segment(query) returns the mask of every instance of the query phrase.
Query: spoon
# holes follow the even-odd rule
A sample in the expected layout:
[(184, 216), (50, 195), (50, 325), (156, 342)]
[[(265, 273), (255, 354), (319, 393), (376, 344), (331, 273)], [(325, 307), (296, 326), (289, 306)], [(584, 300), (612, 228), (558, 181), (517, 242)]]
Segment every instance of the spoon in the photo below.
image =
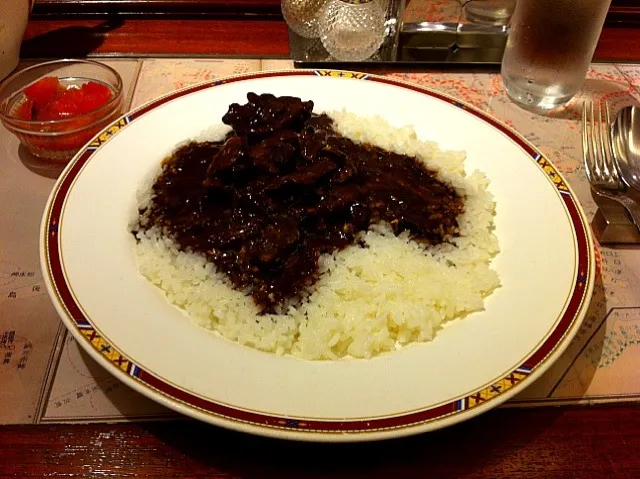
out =
[(617, 115), (611, 130), (611, 136), (615, 160), (622, 177), (625, 182), (629, 186), (640, 192), (640, 108), (635, 106), (626, 106), (619, 111)]

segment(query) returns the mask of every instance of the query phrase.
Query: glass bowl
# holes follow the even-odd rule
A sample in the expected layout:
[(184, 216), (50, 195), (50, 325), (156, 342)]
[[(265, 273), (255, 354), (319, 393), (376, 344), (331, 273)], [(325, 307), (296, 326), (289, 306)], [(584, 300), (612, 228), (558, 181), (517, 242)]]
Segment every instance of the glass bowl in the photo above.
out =
[[(7, 78), (0, 86), (0, 120), (7, 129), (18, 137), (22, 145), (31, 153), (40, 158), (61, 162), (68, 161), (81, 148), (106, 126), (121, 115), (124, 102), (122, 78), (114, 69), (98, 62), (87, 60), (63, 59), (34, 65), (18, 72)], [(46, 76), (57, 76), (62, 84), (79, 86), (89, 81), (101, 83), (111, 90), (112, 95), (107, 103), (92, 111), (75, 116), (47, 121), (21, 119), (16, 116), (18, 108), (25, 102), (24, 88)]]

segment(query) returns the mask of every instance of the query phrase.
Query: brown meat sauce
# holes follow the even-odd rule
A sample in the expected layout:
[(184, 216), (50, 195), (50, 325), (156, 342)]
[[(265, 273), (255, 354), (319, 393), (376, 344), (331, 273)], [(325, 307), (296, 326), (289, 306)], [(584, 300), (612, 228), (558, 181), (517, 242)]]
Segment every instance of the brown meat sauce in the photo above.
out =
[(246, 105), (232, 104), (222, 120), (233, 129), (222, 142), (193, 142), (180, 148), (164, 162), (162, 172), (153, 186), (153, 200), (149, 208), (140, 212), (144, 229), (156, 226), (175, 240), (180, 249), (204, 254), (239, 289), (249, 291), (262, 313), (274, 312), (290, 300), (300, 300), (318, 278), (318, 259), (320, 255), (342, 249), (357, 241), (358, 233), (381, 221), (389, 223), (396, 234), (408, 230), (415, 240), (434, 246), (458, 234), (457, 216), (463, 212), (463, 201), (454, 189), (438, 180), (435, 174), (414, 158), (385, 151), (375, 146), (355, 143), (337, 133), (329, 116), (312, 114), (313, 104), (296, 98), (250, 94)]

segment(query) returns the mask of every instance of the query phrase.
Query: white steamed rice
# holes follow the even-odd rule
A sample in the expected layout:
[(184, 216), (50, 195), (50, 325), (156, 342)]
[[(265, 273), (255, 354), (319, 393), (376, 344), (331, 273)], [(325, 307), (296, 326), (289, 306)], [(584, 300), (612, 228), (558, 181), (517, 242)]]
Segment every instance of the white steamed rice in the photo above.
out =
[[(367, 358), (411, 343), (431, 340), (443, 323), (483, 309), (485, 299), (499, 284), (498, 274), (490, 268), (490, 262), (500, 249), (493, 228), (495, 206), (492, 196), (487, 190), (488, 180), (481, 172), (465, 175), (463, 153), (440, 150), (434, 142), (420, 142), (412, 128), (393, 128), (379, 117), (365, 118), (344, 112), (330, 113), (340, 133), (356, 141), (367, 142), (394, 152), (416, 156), (438, 172), (439, 179), (452, 185), (464, 199), (465, 211), (458, 219), (460, 236), (434, 247), (425, 247), (413, 241), (404, 233), (396, 237), (385, 223), (374, 226), (361, 237), (368, 248), (353, 246), (320, 258), (320, 277), (306, 301), (294, 307), (290, 305), (285, 314), (258, 315), (258, 308), (249, 295), (233, 288), (227, 278), (201, 255), (179, 251), (173, 241), (154, 228), (138, 232), (135, 250), (140, 271), (149, 281), (163, 290), (170, 302), (183, 309), (202, 326), (241, 344), (280, 355), (289, 354), (310, 360), (335, 359), (344, 357)], [(149, 201), (150, 185), (145, 185), (139, 198), (140, 207)]]

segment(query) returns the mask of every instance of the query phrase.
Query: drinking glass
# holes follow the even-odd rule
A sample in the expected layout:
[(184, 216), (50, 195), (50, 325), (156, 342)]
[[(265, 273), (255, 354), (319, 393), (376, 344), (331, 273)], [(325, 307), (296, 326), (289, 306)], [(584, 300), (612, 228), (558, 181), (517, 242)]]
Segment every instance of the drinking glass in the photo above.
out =
[(500, 26), (507, 25), (514, 11), (516, 0), (470, 0), (464, 3), (463, 9), (467, 20), (476, 23)]
[(502, 63), (501, 73), (504, 86), (509, 97), (521, 107), (538, 112), (545, 112), (567, 103), (580, 89), (593, 56), (611, 0), (518, 0), (511, 21), (511, 27)]

